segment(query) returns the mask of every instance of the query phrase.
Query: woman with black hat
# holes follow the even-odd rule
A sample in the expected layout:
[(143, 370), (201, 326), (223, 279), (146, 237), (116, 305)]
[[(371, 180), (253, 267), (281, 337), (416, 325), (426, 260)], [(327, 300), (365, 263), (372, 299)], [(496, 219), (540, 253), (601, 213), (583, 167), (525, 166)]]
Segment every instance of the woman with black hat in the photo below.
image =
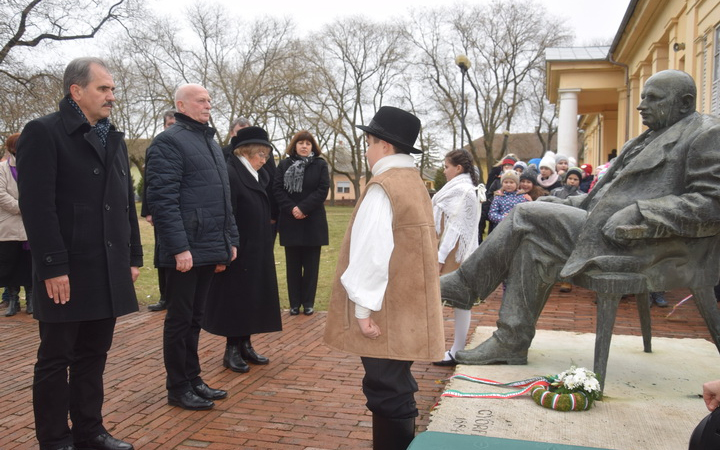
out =
[(276, 171), (273, 190), (279, 207), (278, 230), (280, 237), (280, 245), (285, 247), (287, 283), (291, 315), (298, 315), (301, 305), (305, 315), (313, 315), (315, 297), (319, 272), (321, 246), (329, 244), (328, 225), (324, 205), (330, 185), (329, 175), (327, 163), (322, 159), (320, 149), (313, 135), (309, 131), (303, 130), (294, 135), (286, 151), (288, 157), (280, 162)]
[(271, 204), (265, 188), (270, 181), (266, 171), (260, 169), (272, 155), (272, 147), (266, 131), (259, 127), (248, 127), (239, 130), (231, 142), (234, 155), (227, 160), (233, 212), (240, 236), (237, 259), (230, 264), (226, 270), (218, 273), (214, 276), (206, 304), (202, 327), (208, 332), (228, 337), (223, 363), (224, 367), (243, 373), (250, 371), (246, 361), (256, 364), (268, 364), (270, 359), (257, 353), (252, 346), (250, 335), (278, 331), (282, 329), (274, 255), (274, 234), (271, 222)]

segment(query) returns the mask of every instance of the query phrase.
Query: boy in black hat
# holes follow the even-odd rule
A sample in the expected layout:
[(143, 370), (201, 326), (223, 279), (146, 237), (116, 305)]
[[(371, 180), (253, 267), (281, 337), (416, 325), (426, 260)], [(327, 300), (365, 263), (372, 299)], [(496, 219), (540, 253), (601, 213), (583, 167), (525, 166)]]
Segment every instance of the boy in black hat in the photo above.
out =
[(369, 125), (357, 127), (366, 132), (368, 164), (374, 175), (356, 206), (341, 248), (325, 332), (325, 342), (333, 348), (361, 356), (365, 372), (363, 388), (368, 408), (373, 412), (373, 448), (378, 449), (405, 449), (413, 439), (415, 418), (418, 414), (413, 392), (419, 390), (410, 370), (413, 361), (436, 361), (444, 354), (444, 339), (436, 256), (437, 242), (430, 198), (411, 155), (422, 152), (412, 147), (420, 131), (420, 121), (413, 115), (398, 108), (381, 107)]

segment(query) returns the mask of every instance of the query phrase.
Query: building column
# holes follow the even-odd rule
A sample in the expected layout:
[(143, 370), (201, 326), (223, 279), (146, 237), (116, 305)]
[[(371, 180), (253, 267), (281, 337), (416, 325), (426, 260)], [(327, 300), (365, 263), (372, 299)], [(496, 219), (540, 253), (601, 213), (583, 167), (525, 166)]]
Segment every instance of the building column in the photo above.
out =
[(577, 130), (578, 102), (577, 96), (581, 89), (561, 89), (559, 92), (559, 109), (558, 132), (558, 140), (557, 153), (574, 158), (577, 162), (578, 152), (578, 134)]

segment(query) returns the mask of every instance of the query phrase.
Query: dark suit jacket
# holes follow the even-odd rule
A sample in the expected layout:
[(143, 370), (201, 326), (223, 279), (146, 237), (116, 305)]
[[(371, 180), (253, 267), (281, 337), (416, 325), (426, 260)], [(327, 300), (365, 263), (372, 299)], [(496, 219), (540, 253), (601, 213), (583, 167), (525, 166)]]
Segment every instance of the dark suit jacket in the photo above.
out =
[[(20, 207), (32, 252), (35, 289), (33, 293), (35, 318), (48, 322), (86, 321), (115, 317), (139, 310), (129, 267), (142, 265), (142, 251), (127, 152), (122, 133), (111, 128), (105, 149), (87, 122), (63, 98), (59, 111), (27, 123), (18, 142), (17, 162)], [(71, 302), (58, 306), (48, 298), (43, 280), (63, 275), (69, 275)]]

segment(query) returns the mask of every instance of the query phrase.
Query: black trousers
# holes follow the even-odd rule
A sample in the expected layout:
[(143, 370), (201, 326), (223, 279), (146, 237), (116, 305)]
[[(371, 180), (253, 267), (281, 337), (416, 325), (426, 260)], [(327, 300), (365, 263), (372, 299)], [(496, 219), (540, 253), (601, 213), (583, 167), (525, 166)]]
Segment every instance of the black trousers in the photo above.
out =
[(163, 344), (164, 361), (167, 375), (166, 387), (173, 395), (180, 395), (203, 383), (200, 374), (201, 370), (198, 355), (198, 346), (201, 323), (205, 303), (214, 273), (214, 266), (194, 267), (187, 272), (180, 272), (174, 269), (166, 268), (166, 294), (168, 302), (168, 307), (164, 323)]
[(418, 391), (418, 385), (411, 372), (412, 361), (403, 361), (388, 359), (382, 359), (366, 357), (361, 357), (365, 372), (362, 384), (363, 391), (367, 400), (366, 406), (372, 413), (386, 418), (403, 419), (417, 417), (418, 413), (414, 393)]
[[(91, 438), (106, 432), (103, 425), (102, 410), (104, 396), (103, 383), (103, 374), (107, 358), (107, 353), (111, 346), (116, 319), (111, 318), (94, 321), (59, 323), (39, 322), (40, 343), (34, 371), (33, 390), (33, 405), (35, 418), (36, 434), (42, 450), (55, 448)], [(72, 423), (72, 432), (68, 426), (68, 412)]]
[(314, 304), (318, 280), (321, 250), (321, 246), (285, 246), (287, 282), (289, 301), (291, 308), (299, 308), (302, 304), (303, 308), (314, 307)]

